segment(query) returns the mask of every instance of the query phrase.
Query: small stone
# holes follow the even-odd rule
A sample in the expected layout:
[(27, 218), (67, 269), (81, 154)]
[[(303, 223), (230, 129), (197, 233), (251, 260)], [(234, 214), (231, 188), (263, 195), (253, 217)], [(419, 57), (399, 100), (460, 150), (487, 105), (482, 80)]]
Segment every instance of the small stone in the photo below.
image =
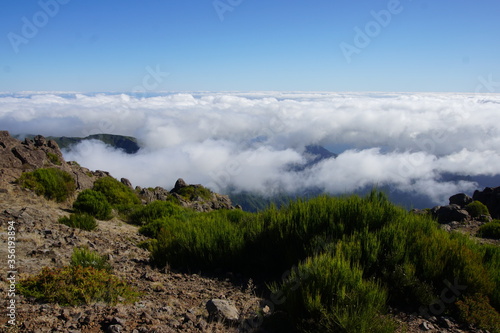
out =
[(229, 303), (229, 301), (221, 299), (211, 299), (206, 304), (206, 308), (209, 314), (210, 318), (218, 320), (224, 320), (234, 322), (239, 320), (239, 312), (235, 306)]
[(429, 331), (433, 329), (434, 329), (433, 325), (426, 321), (425, 321), (421, 323), (419, 327), (420, 327), (421, 330), (425, 331)]
[(126, 325), (126, 320), (119, 317), (115, 317), (111, 320), (111, 324), (115, 325), (119, 325), (124, 326)]
[(198, 328), (204, 331), (205, 330), (207, 329), (208, 325), (208, 324), (205, 320), (201, 319), (200, 319), (199, 323), (197, 325)]
[(111, 325), (107, 328), (107, 332), (110, 333), (118, 333), (122, 332), (122, 326), (120, 325)]
[(445, 328), (452, 328), (454, 325), (453, 324), (448, 318), (442, 317), (439, 321), (440, 325), (441, 325)]
[(192, 313), (188, 312), (184, 314), (184, 322), (194, 322), (194, 324), (197, 320), (196, 316)]

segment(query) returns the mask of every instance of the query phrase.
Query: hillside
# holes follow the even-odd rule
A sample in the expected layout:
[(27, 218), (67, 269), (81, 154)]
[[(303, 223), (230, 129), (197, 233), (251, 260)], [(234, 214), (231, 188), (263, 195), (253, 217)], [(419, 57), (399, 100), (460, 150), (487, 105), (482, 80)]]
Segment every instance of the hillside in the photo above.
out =
[[(326, 196), (293, 202), (280, 209), (269, 209), (257, 214), (236, 209), (228, 197), (212, 192), (200, 185), (188, 184), (179, 178), (172, 189), (133, 187), (127, 179), (116, 180), (104, 171), (93, 171), (64, 160), (56, 142), (39, 136), (21, 142), (0, 131), (0, 255), (7, 259), (10, 227), (15, 231), (15, 281), (37, 276), (45, 267), (62, 268), (70, 265), (75, 250), (84, 247), (107, 259), (113, 275), (140, 293), (140, 297), (129, 304), (120, 299), (116, 305), (100, 301), (74, 306), (61, 305), (16, 291), (16, 316), (19, 332), (281, 332), (310, 330), (314, 323), (336, 328), (336, 322), (328, 322), (328, 313), (336, 313), (335, 307), (324, 302), (339, 296), (321, 298), (322, 294), (347, 292), (347, 300), (357, 299), (363, 312), (340, 319), (351, 325), (372, 325), (346, 328), (345, 332), (376, 332), (376, 323), (399, 332), (487, 332), (458, 317), (455, 304), (457, 300), (472, 302), (477, 295), (487, 295), (496, 310), (487, 302), (477, 303), (486, 310), (481, 315), (494, 319), (498, 309), (500, 278), (500, 256), (497, 240), (476, 238), (477, 230), (489, 223), (481, 205), (476, 211), (468, 204), (481, 201), (495, 215), (500, 188), (488, 188), (471, 196), (461, 195), (450, 197), (450, 205), (409, 213), (387, 201), (382, 194), (372, 193), (364, 197), (333, 198)], [(58, 223), (59, 219), (77, 214), (75, 203), (82, 202), (80, 194), (84, 192), (110, 203), (111, 216), (97, 222), (97, 229), (88, 231)], [(21, 175), (48, 169), (61, 170), (71, 175), (75, 186), (64, 200), (48, 200), (49, 188), (42, 192), (30, 182), (21, 183), (18, 179), (34, 179)], [(341, 287), (322, 288), (320, 294), (310, 293), (316, 285), (323, 285), (326, 274), (317, 274), (316, 267), (338, 267), (330, 273), (343, 272), (347, 274), (335, 282)], [(373, 295), (370, 290), (387, 296), (388, 300), (368, 308), (364, 295)], [(452, 300), (442, 280), (453, 282), (460, 294)], [(13, 332), (6, 315), (0, 318), (0, 332)], [(447, 309), (434, 312), (435, 301), (444, 295)], [(5, 274), (0, 281), (0, 288), (5, 295), (11, 286)], [(301, 301), (312, 300), (317, 312)], [(338, 309), (351, 309), (351, 303), (346, 302)], [(418, 310), (421, 303), (430, 315)], [(359, 258), (349, 264), (343, 258)], [(350, 287), (342, 286), (349, 275)], [(6, 297), (3, 302), (6, 308), (10, 299)], [(498, 332), (494, 325), (489, 331)]]
[[(134, 154), (138, 152), (140, 148), (138, 144), (137, 139), (133, 137), (109, 134), (95, 134), (84, 137), (56, 137), (50, 136), (46, 137), (47, 140), (51, 140), (55, 141), (58, 145), (60, 149), (68, 149), (72, 146), (86, 140), (98, 140), (115, 148), (121, 149), (128, 154)], [(27, 135), (26, 138), (33, 140), (36, 135)]]

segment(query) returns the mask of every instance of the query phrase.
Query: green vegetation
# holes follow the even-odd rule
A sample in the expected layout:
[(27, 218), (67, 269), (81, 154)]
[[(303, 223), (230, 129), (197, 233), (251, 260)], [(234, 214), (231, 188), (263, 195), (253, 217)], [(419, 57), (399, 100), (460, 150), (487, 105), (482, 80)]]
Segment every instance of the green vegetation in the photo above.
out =
[(157, 245), (158, 242), (157, 239), (148, 239), (138, 243), (137, 245), (139, 248), (147, 250), (151, 252)]
[(63, 306), (77, 306), (99, 302), (103, 302), (114, 305), (121, 300), (126, 303), (134, 302), (138, 298), (138, 293), (133, 290), (128, 284), (105, 270), (99, 270), (92, 267), (72, 266), (51, 269), (45, 268), (39, 274), (20, 281), (18, 285), (18, 290), (24, 295), (28, 297), (33, 297), (39, 301), (53, 303), (57, 303)]
[(94, 217), (88, 214), (84, 213), (74, 213), (67, 217), (62, 217), (57, 221), (60, 223), (68, 226), (74, 228), (83, 229), (81, 230), (91, 231), (97, 228), (97, 222)]
[(203, 199), (208, 200), (211, 198), (211, 191), (208, 189), (202, 186), (198, 185), (188, 185), (188, 186), (180, 188), (177, 193), (183, 197), (188, 200), (194, 200), (199, 197)]
[(92, 267), (98, 270), (104, 270), (110, 272), (112, 269), (106, 257), (100, 255), (96, 252), (92, 251), (85, 247), (80, 248), (74, 248), (71, 258), (70, 265), (73, 266)]
[(164, 217), (175, 215), (179, 215), (182, 211), (186, 211), (181, 207), (171, 202), (159, 201), (154, 201), (149, 204), (139, 209), (132, 213), (129, 217), (130, 222), (137, 225), (144, 225), (154, 221), (155, 220)]
[(139, 198), (135, 192), (127, 186), (112, 177), (108, 176), (99, 179), (95, 182), (92, 190), (103, 193), (110, 205), (124, 215), (128, 215), (132, 213), (137, 207), (141, 202)]
[[(418, 216), (392, 204), (384, 194), (374, 191), (365, 197), (353, 196), (339, 198), (322, 196), (309, 200), (296, 200), (278, 209), (274, 205), (259, 213), (249, 213), (238, 210), (221, 210), (208, 213), (198, 213), (174, 209), (142, 219), (141, 232), (158, 240), (148, 244), (153, 265), (195, 270), (221, 269), (244, 273), (268, 281), (270, 290), (286, 299), (284, 303), (276, 303), (277, 309), (287, 312), (285, 321), (304, 331), (375, 332), (392, 332), (395, 326), (382, 315), (388, 304), (399, 307), (428, 308), (451, 282), (468, 287), (458, 294), (460, 300), (476, 295), (487, 298), (486, 304), (496, 311), (500, 310), (500, 248), (476, 244), (465, 235), (443, 231), (430, 216)], [(452, 302), (444, 311), (449, 314), (457, 313), (460, 309)], [(294, 266), (298, 267), (288, 277), (282, 278), (282, 274)], [(472, 316), (483, 316), (471, 308)]]
[(108, 220), (112, 218), (112, 208), (104, 194), (90, 189), (86, 189), (79, 194), (76, 200), (73, 204), (73, 208), (78, 212), (87, 213), (91, 215), (100, 220)]
[(47, 152), (46, 154), (50, 162), (56, 165), (62, 165), (62, 163), (58, 155), (57, 155), (53, 153)]
[(479, 201), (473, 201), (465, 206), (465, 210), (474, 218), (478, 218), (482, 215), (490, 215), (488, 208), (482, 203)]
[(23, 173), (17, 181), (21, 186), (32, 190), (37, 194), (45, 197), (50, 200), (54, 200), (58, 202), (62, 202), (68, 199), (75, 191), (75, 182), (72, 176), (68, 173), (62, 170), (53, 168), (41, 168), (34, 171)]
[(477, 235), (480, 237), (485, 238), (500, 239), (500, 220), (494, 220), (492, 221), (482, 225), (479, 229)]
[(460, 318), (464, 321), (486, 329), (493, 333), (500, 333), (500, 314), (490, 305), (487, 297), (479, 294), (464, 297), (464, 299), (457, 302)]
[[(126, 153), (133, 154), (137, 152), (140, 148), (137, 142), (137, 139), (133, 137), (117, 135), (107, 134), (94, 134), (84, 138), (76, 137), (47, 137), (47, 139), (51, 139), (57, 142), (57, 143), (61, 149), (68, 148), (73, 145), (75, 145), (85, 140), (99, 140), (113, 147), (123, 149)], [(26, 136), (32, 140), (33, 136)]]
[(292, 271), (280, 286), (274, 285), (271, 289), (274, 295), (281, 295), (284, 300), (282, 308), (292, 318), (300, 318), (296, 325), (304, 330), (318, 332), (393, 332), (396, 326), (394, 323), (380, 315), (384, 310), (387, 299), (387, 291), (376, 281), (363, 278), (363, 271), (360, 267), (342, 256), (329, 253), (324, 253), (316, 256), (310, 257), (300, 264), (298, 269)]

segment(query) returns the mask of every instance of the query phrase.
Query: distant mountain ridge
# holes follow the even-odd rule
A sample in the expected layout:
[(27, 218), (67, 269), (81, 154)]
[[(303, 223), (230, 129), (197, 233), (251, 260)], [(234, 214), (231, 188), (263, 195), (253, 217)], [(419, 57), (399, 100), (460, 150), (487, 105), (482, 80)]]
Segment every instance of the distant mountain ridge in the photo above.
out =
[[(136, 138), (128, 136), (117, 135), (111, 134), (95, 134), (84, 137), (68, 137), (64, 136), (60, 137), (49, 136), (45, 138), (48, 140), (54, 140), (58, 145), (62, 149), (70, 149), (71, 146), (79, 143), (86, 140), (98, 140), (115, 148), (121, 149), (128, 154), (134, 154), (139, 151), (140, 147)], [(33, 139), (36, 135), (28, 135), (24, 137), (29, 139)], [(21, 136), (13, 136), (19, 139)]]

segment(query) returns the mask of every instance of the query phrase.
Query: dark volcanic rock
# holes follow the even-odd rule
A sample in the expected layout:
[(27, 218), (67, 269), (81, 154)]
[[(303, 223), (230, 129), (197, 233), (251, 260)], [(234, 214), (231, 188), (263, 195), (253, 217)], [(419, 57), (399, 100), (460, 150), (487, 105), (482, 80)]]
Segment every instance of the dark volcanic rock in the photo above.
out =
[(500, 187), (496, 187), (492, 188), (487, 186), (483, 191), (476, 190), (473, 195), (473, 200), (478, 201), (486, 205), (489, 211), (492, 218), (496, 219), (500, 218)]
[(188, 186), (188, 184), (181, 178), (179, 178), (176, 182), (174, 187), (171, 191), (171, 192), (178, 193), (180, 189), (181, 189)]
[(456, 194), (450, 197), (449, 200), (450, 205), (454, 205), (453, 204), (460, 206), (462, 208), (473, 201), (473, 199), (469, 196), (463, 193), (458, 193), (460, 194)]
[(24, 171), (32, 171), (39, 168), (57, 168), (66, 171), (74, 177), (78, 191), (92, 187), (94, 181), (102, 176), (80, 166), (74, 162), (65, 162), (61, 151), (55, 140), (47, 140), (45, 137), (38, 135), (31, 140), (27, 138), (23, 141), (13, 138), (8, 131), (0, 131), (0, 188), (12, 182), (19, 178)]
[(431, 211), (435, 217), (437, 217), (439, 223), (443, 224), (444, 223), (448, 223), (456, 221), (461, 222), (466, 220), (470, 218), (469, 213), (465, 210), (461, 209), (460, 205), (450, 205), (446, 206), (438, 206), (434, 207)]
[(238, 309), (227, 300), (219, 299), (210, 299), (206, 304), (206, 308), (209, 314), (210, 319), (231, 322), (237, 322), (239, 319), (239, 313)]

